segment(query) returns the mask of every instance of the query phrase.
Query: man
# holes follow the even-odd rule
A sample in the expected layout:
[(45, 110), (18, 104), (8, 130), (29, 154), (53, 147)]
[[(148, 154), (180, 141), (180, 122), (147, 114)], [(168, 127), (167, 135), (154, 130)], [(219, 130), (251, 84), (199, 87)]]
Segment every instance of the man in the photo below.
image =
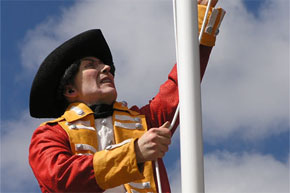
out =
[[(30, 96), (30, 115), (37, 118), (58, 118), (42, 124), (33, 134), (30, 147), (29, 162), (43, 192), (157, 192), (156, 175), (154, 169), (154, 160), (158, 160), (161, 177), (162, 192), (171, 192), (165, 168), (162, 159), (166, 152), (171, 141), (171, 136), (177, 126), (177, 123), (171, 132), (168, 128), (178, 104), (178, 91), (176, 66), (172, 69), (166, 82), (160, 87), (160, 91), (149, 104), (141, 108), (134, 106), (129, 109), (125, 103), (116, 102), (117, 94), (114, 81), (115, 68), (110, 50), (100, 30), (89, 30), (70, 39), (54, 50), (42, 63), (34, 79)], [(221, 9), (219, 15), (215, 21), (212, 29), (204, 35), (205, 37), (201, 42), (200, 50), (201, 56), (201, 75), (203, 76), (211, 49), (214, 44), (217, 29), (221, 20)], [(199, 14), (205, 11), (205, 6), (199, 6)], [(205, 5), (208, 1), (198, 1)], [(216, 4), (215, 0), (212, 5)]]

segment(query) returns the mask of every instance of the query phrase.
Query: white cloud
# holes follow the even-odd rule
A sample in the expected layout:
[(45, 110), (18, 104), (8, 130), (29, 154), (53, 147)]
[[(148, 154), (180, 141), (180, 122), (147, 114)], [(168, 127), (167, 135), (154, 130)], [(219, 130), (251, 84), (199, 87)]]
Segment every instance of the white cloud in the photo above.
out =
[[(287, 163), (279, 162), (269, 155), (263, 155), (256, 153), (246, 153), (238, 154), (226, 152), (216, 152), (205, 155), (205, 192), (208, 193), (276, 193), (285, 193), (289, 192), (289, 159)], [(180, 173), (180, 163), (176, 161), (176, 166), (169, 171), (170, 182), (173, 193), (181, 192)]]
[(212, 55), (210, 64), (203, 86), (203, 103), (205, 132), (208, 139), (222, 139), (238, 132), (240, 137), (254, 140), (287, 131), (287, 126), (289, 122), (289, 8), (289, 1), (281, 0), (277, 1), (265, 1), (263, 7), (259, 10), (258, 17), (254, 17), (251, 13), (247, 12), (240, 1), (221, 1), (222, 5), (227, 11), (225, 19), (222, 25), (222, 30), (215, 49)]
[[(113, 0), (109, 1), (76, 1), (76, 4), (70, 8), (64, 9), (60, 17), (52, 17), (42, 23), (26, 35), (25, 42), (22, 48), (22, 55), (23, 67), (31, 69), (36, 69), (47, 54), (61, 42), (83, 31), (93, 28), (101, 28), (111, 48), (117, 69), (116, 81), (120, 100), (127, 100), (133, 104), (143, 104), (153, 97), (158, 90), (160, 84), (166, 80), (168, 72), (175, 62), (174, 44), (173, 33), (172, 6), (170, 1), (144, 1), (140, 0), (128, 1)], [(150, 78), (147, 77), (150, 73)]]
[(30, 140), (33, 132), (39, 125), (43, 120), (32, 119), (27, 112), (19, 113), (18, 120), (8, 120), (2, 121), (1, 126), (1, 184), (1, 190), (5, 192), (23, 192), (23, 190), (33, 192), (39, 189), (36, 180), (33, 176), (33, 174), (28, 162), (28, 155)]
[[(256, 153), (244, 153), (240, 154), (225, 152), (216, 152), (205, 155), (205, 178), (206, 192), (241, 193), (263, 192), (276, 193), (286, 193), (289, 189), (289, 159), (286, 164), (276, 160), (271, 155), (263, 155)], [(20, 114), (19, 120), (7, 121), (3, 121), (1, 127), (5, 129), (1, 137), (1, 160), (2, 190), (14, 192), (22, 192), (22, 190), (34, 192), (39, 190), (35, 179), (28, 163), (28, 149), (31, 136), (36, 127), (44, 120), (31, 119), (26, 111)], [(174, 166), (173, 162), (169, 167), (168, 173), (170, 178), (172, 191), (176, 193), (180, 192), (180, 166), (178, 160)]]
[[(287, 124), (289, 119), (289, 19), (288, 0), (271, 0), (265, 1), (264, 6), (260, 9), (257, 17), (247, 11), (240, 0), (232, 1), (220, 1), (220, 6), (224, 7), (227, 12), (216, 46), (211, 57), (210, 64), (203, 83), (203, 104), (204, 124), (206, 139), (223, 139), (236, 133), (242, 133), (238, 136), (254, 140), (285, 131), (285, 127), (278, 127), (278, 125)], [(175, 61), (173, 32), (172, 9), (172, 1), (154, 1), (130, 0), (124, 1), (112, 0), (110, 1), (78, 1), (71, 7), (64, 9), (60, 17), (51, 17), (29, 32), (26, 37), (22, 49), (23, 67), (30, 69), (36, 69), (46, 55), (61, 42), (82, 31), (92, 28), (101, 28), (112, 50), (117, 68), (116, 81), (120, 100), (126, 100), (131, 104), (144, 104), (156, 94), (161, 83), (165, 81), (172, 65)]]
[[(219, 3), (227, 12), (216, 46), (211, 57), (210, 64), (203, 83), (203, 102), (205, 135), (207, 140), (217, 139), (222, 141), (234, 133), (241, 133), (238, 137), (242, 137), (254, 140), (285, 131), (285, 127), (276, 127), (282, 123), (288, 122), (289, 114), (289, 2), (285, 0), (266, 0), (257, 18), (245, 10), (240, 0), (224, 0)], [(171, 1), (115, 0), (101, 0), (97, 1), (78, 1), (71, 7), (64, 9), (61, 15), (51, 17), (27, 33), (22, 45), (22, 65), (28, 71), (35, 71), (46, 55), (63, 41), (80, 32), (92, 28), (101, 28), (111, 48), (117, 68), (116, 78), (120, 100), (128, 100), (129, 104), (144, 104), (156, 93), (160, 84), (167, 79), (167, 74), (175, 60)], [(223, 152), (219, 152), (206, 155), (205, 162), (207, 192), (287, 192), (289, 180), (289, 164), (282, 163), (269, 156), (258, 154), (245, 154), (240, 155)], [(34, 178), (29, 166), (27, 158), (31, 134), (40, 122), (31, 118), (25, 113), (16, 121), (2, 121), (1, 128), (6, 128), (1, 137), (2, 154), (1, 163), (2, 187), (9, 187), (11, 191), (19, 191)], [(171, 186), (178, 193), (180, 185), (178, 181), (173, 180)], [(174, 172), (170, 171), (169, 175), (176, 174), (179, 170), (178, 166)], [(19, 180), (12, 180), (19, 176)]]

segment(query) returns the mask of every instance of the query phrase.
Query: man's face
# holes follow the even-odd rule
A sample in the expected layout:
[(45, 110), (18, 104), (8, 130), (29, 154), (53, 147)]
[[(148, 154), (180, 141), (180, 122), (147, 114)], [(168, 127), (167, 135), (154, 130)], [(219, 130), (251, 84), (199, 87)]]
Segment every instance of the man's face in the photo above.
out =
[(111, 67), (105, 64), (100, 60), (94, 57), (86, 57), (81, 60), (80, 68), (75, 78), (75, 85), (74, 85), (77, 95), (77, 99), (79, 102), (83, 102), (89, 105), (96, 104), (111, 104), (115, 101), (117, 97), (117, 93), (114, 82), (114, 76), (110, 72)]

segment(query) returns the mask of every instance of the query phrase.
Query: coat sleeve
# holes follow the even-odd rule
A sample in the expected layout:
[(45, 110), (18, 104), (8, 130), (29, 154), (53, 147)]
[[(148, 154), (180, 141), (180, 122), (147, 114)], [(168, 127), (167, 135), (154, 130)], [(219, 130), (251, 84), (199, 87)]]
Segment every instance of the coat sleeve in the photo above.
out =
[[(133, 106), (131, 109), (145, 115), (148, 126), (148, 128), (156, 127), (160, 127), (164, 122), (172, 120), (176, 109), (178, 105), (179, 101), (178, 90), (177, 71), (177, 67), (175, 64), (168, 76), (168, 80), (165, 83), (161, 85), (158, 93), (149, 103), (141, 108), (136, 107), (138, 106)], [(201, 79), (202, 79), (207, 66), (208, 61), (212, 48), (204, 45), (200, 45), (200, 59)], [(172, 130), (173, 134), (178, 124), (178, 120)]]
[(93, 155), (72, 155), (67, 134), (58, 124), (52, 126), (50, 125), (39, 126), (33, 134), (29, 151), (29, 162), (43, 192), (100, 192), (104, 191), (97, 185), (95, 178), (93, 166)]

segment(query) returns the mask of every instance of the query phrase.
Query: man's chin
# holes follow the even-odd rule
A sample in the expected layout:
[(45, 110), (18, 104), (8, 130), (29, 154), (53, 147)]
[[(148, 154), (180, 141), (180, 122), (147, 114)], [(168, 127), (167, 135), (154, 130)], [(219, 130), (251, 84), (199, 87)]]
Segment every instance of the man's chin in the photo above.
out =
[(110, 90), (112, 91), (108, 93), (107, 94), (104, 99), (104, 103), (109, 105), (114, 103), (116, 101), (117, 97), (117, 93), (116, 89), (112, 89), (114, 90)]

